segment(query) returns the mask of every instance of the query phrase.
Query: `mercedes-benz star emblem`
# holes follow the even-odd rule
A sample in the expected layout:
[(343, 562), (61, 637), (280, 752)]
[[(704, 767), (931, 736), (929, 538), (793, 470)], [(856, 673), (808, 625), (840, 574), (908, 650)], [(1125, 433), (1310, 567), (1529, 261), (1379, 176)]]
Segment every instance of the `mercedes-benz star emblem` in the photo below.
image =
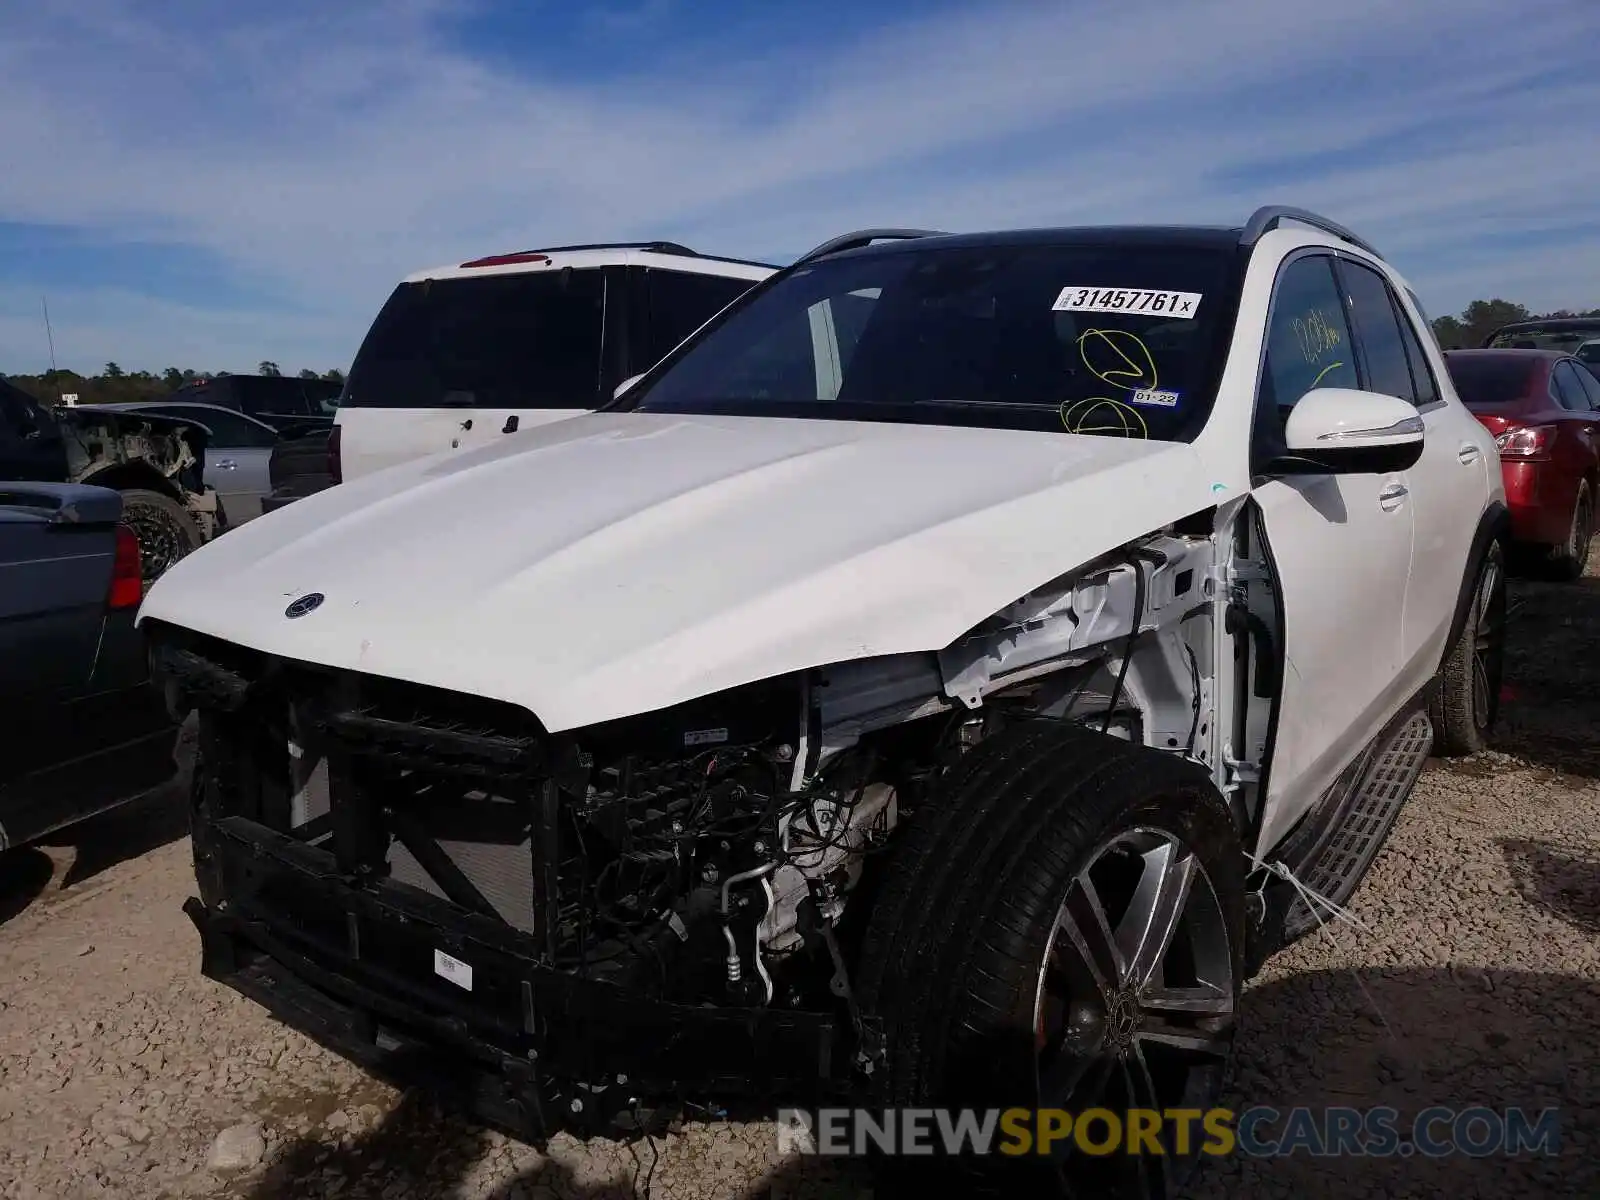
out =
[(313, 611), (323, 603), (324, 597), (322, 593), (314, 592), (305, 595), (295, 600), (286, 607), (284, 615), (290, 619), (299, 618)]

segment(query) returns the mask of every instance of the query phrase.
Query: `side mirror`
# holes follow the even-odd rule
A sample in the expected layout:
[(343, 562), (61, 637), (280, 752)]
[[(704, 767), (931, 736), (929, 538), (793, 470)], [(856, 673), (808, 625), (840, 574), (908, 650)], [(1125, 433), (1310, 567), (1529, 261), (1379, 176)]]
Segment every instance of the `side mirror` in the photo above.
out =
[(642, 373), (628, 378), (622, 381), (614, 390), (613, 397), (615, 399), (620, 397), (642, 377)]
[(1287, 458), (1281, 465), (1283, 473), (1379, 474), (1410, 469), (1421, 457), (1425, 432), (1424, 422), (1412, 403), (1384, 394), (1344, 388), (1317, 388), (1305, 394), (1292, 408), (1285, 427)]

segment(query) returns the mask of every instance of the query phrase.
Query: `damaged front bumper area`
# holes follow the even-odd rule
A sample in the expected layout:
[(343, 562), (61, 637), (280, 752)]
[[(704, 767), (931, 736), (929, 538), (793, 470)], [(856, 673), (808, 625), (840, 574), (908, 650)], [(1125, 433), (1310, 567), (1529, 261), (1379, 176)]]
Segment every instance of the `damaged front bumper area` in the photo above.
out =
[[(202, 936), (202, 973), (265, 1007), (273, 1016), (373, 1072), (402, 1085), (420, 1084), (486, 1121), (533, 1142), (570, 1127), (592, 1132), (627, 1128), (637, 1110), (682, 1101), (707, 1104), (826, 1093), (837, 1039), (831, 1016), (768, 1009), (723, 1009), (646, 1000), (609, 985), (538, 966), (518, 939), (484, 919), (396, 884), (355, 887), (331, 870), (325, 856), (239, 817), (195, 822), (195, 858), (214, 902), (191, 898), (184, 906)], [(469, 965), (470, 991), (438, 974), (436, 954)]]
[[(606, 808), (596, 801), (594, 757), (542, 732), (529, 715), (470, 698), (280, 660), (154, 627), (154, 667), (176, 711), (199, 709), (201, 721), (191, 826), (199, 896), (184, 906), (203, 939), (203, 971), (324, 1045), (397, 1084), (421, 1084), (485, 1121), (534, 1142), (562, 1129), (622, 1133), (676, 1111), (822, 1101), (851, 1091), (850, 1022), (822, 1005), (775, 1007), (753, 992), (719, 998), (726, 923), (690, 930), (670, 916), (610, 938), (575, 925), (614, 911), (585, 899), (589, 887), (664, 854), (645, 834), (652, 822), (680, 829), (688, 812), (664, 786), (631, 790), (643, 799)], [(601, 866), (607, 832), (624, 850)], [(718, 876), (705, 862), (690, 862), (695, 880)], [(586, 795), (596, 821), (574, 825)], [(724, 880), (746, 867), (725, 861)]]

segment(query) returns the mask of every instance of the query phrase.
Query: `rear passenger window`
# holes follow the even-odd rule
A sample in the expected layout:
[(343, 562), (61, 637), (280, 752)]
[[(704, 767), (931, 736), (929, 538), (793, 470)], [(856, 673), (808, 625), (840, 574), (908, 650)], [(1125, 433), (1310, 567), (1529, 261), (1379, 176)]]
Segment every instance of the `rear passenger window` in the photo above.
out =
[(1600, 411), (1600, 382), (1590, 370), (1580, 367), (1575, 367), (1574, 371), (1588, 399), (1590, 409), (1594, 411)]
[(1577, 377), (1579, 373), (1569, 361), (1562, 361), (1557, 363), (1552, 372), (1552, 389), (1559, 404), (1569, 411), (1581, 412), (1588, 411), (1590, 406), (1587, 393)]
[(1262, 376), (1260, 405), (1275, 405), (1284, 417), (1305, 393), (1317, 387), (1359, 388), (1346, 309), (1334, 278), (1330, 258), (1318, 255), (1297, 259), (1285, 267), (1279, 279), (1268, 326), (1265, 367)]
[[(1415, 390), (1416, 402), (1420, 408), (1436, 402), (1441, 399), (1433, 369), (1425, 352), (1422, 341), (1408, 315), (1401, 306), (1397, 304), (1396, 311), (1405, 344)], [(1424, 311), (1418, 306), (1418, 312)]]
[(1356, 263), (1341, 260), (1338, 268), (1344, 280), (1366, 367), (1366, 389), (1393, 396), (1414, 404), (1418, 403), (1403, 335), (1387, 283), (1378, 273)]
[(656, 363), (714, 315), (751, 287), (755, 281), (707, 274), (647, 268), (645, 274), (650, 316), (649, 362), (637, 366), (641, 370)]

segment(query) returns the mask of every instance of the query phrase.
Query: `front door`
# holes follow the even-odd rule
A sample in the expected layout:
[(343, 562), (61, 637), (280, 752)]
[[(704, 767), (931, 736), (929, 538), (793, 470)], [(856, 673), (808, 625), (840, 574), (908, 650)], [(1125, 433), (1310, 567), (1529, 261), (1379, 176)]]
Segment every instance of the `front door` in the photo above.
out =
[[(1285, 664), (1260, 843), (1265, 850), (1281, 838), (1380, 728), (1392, 708), (1402, 661), (1402, 618), (1412, 554), (1413, 513), (1406, 472), (1379, 474), (1319, 474), (1269, 478), (1253, 488), (1282, 592)], [(1293, 405), (1313, 387), (1362, 387), (1354, 336), (1329, 255), (1313, 254), (1293, 259), (1282, 268), (1276, 284), (1257, 399), (1257, 461), (1269, 459)]]

